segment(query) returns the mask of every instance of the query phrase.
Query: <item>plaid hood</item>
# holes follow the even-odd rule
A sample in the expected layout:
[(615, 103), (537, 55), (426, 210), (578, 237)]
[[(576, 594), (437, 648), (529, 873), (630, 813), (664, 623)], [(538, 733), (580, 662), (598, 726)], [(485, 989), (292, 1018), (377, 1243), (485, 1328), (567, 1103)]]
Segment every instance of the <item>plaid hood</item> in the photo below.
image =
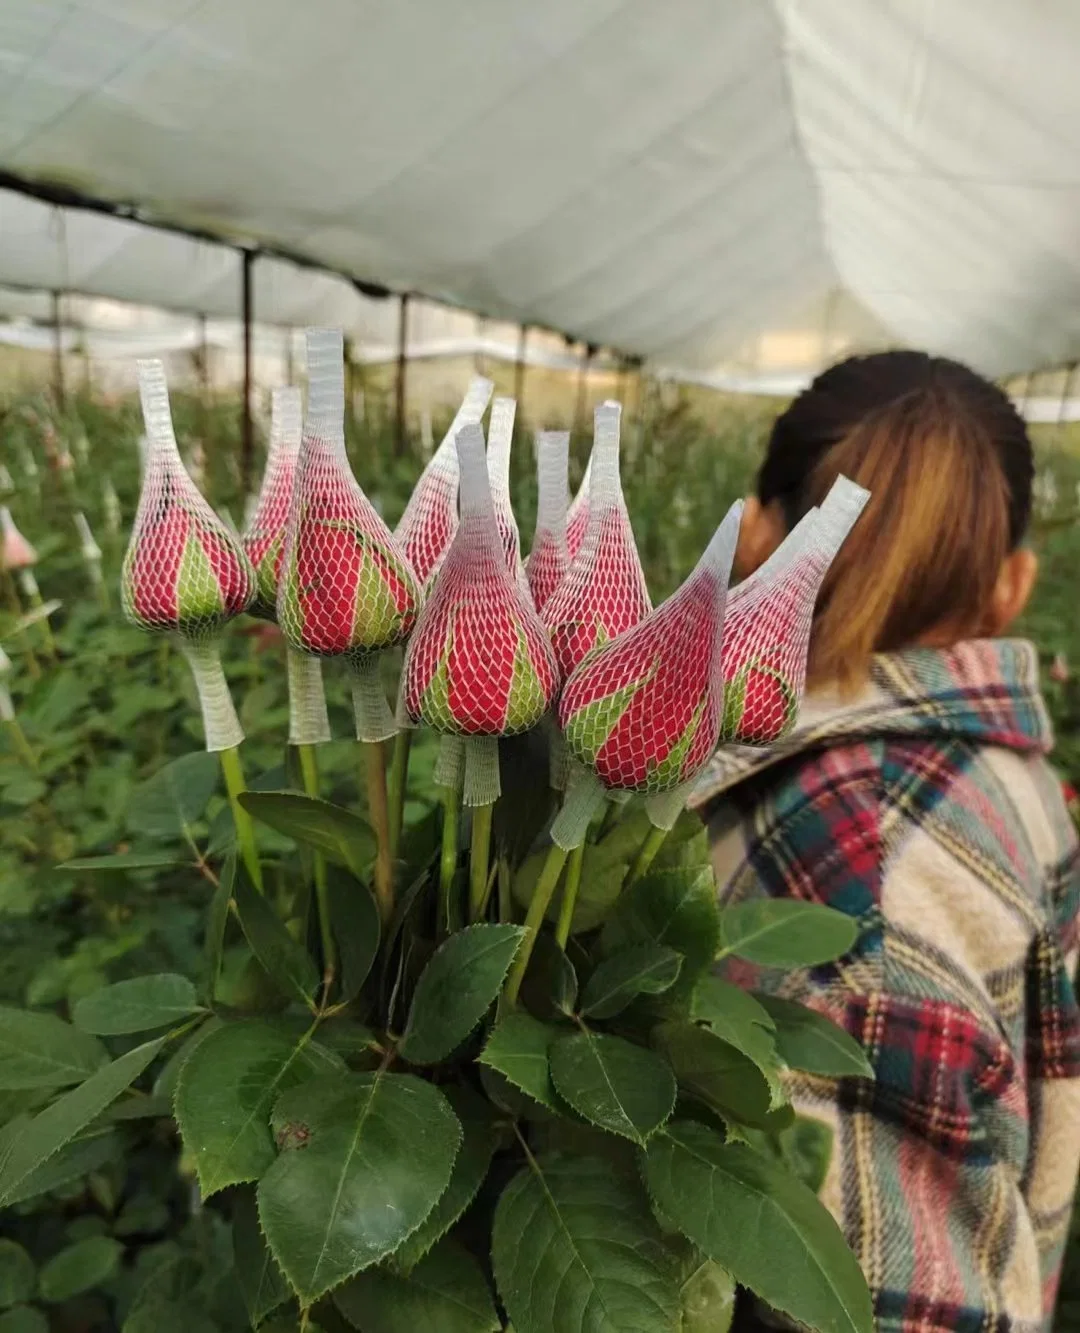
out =
[(1053, 746), (1053, 730), (1039, 689), (1037, 652), (1032, 644), (1021, 640), (981, 640), (961, 643), (949, 649), (919, 648), (875, 657), (869, 683), (857, 696), (844, 698), (823, 691), (806, 698), (797, 728), (784, 740), (766, 748), (726, 747), (718, 751), (698, 780), (689, 805), (699, 809), (748, 778), (792, 757), (831, 745), (839, 738), (854, 741), (907, 737), (966, 741), (1031, 754), (1048, 754)]

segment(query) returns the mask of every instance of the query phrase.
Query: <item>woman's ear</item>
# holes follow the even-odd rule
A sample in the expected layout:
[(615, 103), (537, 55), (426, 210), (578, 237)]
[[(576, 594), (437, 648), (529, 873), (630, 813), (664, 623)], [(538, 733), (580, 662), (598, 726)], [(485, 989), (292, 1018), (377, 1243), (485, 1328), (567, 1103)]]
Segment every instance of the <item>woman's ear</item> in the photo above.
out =
[(1038, 559), (1034, 552), (1026, 548), (1019, 548), (1006, 557), (1001, 566), (991, 602), (989, 632), (991, 636), (999, 636), (1016, 620), (1026, 607), (1034, 588), (1038, 572)]
[(738, 579), (745, 579), (767, 560), (782, 542), (786, 534), (782, 513), (776, 503), (764, 507), (756, 496), (750, 496), (745, 499), (734, 563), (734, 571)]

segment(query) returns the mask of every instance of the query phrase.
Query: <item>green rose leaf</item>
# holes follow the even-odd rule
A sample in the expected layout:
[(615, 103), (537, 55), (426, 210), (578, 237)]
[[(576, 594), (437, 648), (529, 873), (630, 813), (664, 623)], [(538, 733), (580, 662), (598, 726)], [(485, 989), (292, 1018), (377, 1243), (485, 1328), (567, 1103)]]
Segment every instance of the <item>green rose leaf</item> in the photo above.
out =
[(620, 898), (601, 935), (601, 946), (607, 956), (635, 945), (650, 944), (675, 950), (684, 958), (679, 976), (670, 993), (674, 999), (688, 995), (699, 976), (712, 965), (719, 938), (720, 913), (717, 907), (715, 879), (710, 866), (651, 870), (627, 889)]
[(827, 1208), (786, 1167), (739, 1144), (728, 1144), (713, 1131), (700, 1124), (685, 1122), (672, 1125), (652, 1140), (645, 1154), (645, 1180), (660, 1209), (700, 1250), (778, 1310), (822, 1333), (872, 1333), (874, 1324), (871, 1297), (858, 1264)]
[(124, 1250), (123, 1244), (108, 1236), (93, 1236), (77, 1242), (56, 1254), (42, 1267), (39, 1277), (39, 1293), (42, 1300), (51, 1303), (60, 1303), (102, 1284), (116, 1271)]
[(677, 1091), (675, 1078), (669, 1065), (657, 1053), (618, 1037), (588, 1031), (556, 1039), (549, 1051), (551, 1074), (556, 1090), (574, 1110), (590, 1121), (607, 1130), (642, 1144), (673, 1112)]
[(271, 1250), (303, 1304), (308, 1305), (351, 1276), (394, 1252), (431, 1212), (448, 1185), (462, 1136), (460, 1126), (446, 1098), (431, 1084), (410, 1075), (377, 1074), (334, 1077), (290, 1091), (280, 1098), (273, 1112), (273, 1127), (282, 1152), (260, 1180), (258, 1191), (259, 1218)]
[(193, 827), (203, 815), (220, 782), (220, 765), (216, 754), (200, 751), (185, 755), (171, 762), (135, 789), (130, 799), (127, 818), (128, 826), (132, 831), (153, 838), (190, 838)]
[(704, 1028), (691, 1023), (673, 1022), (660, 1025), (653, 1033), (654, 1043), (670, 1063), (680, 1087), (726, 1117), (745, 1124), (762, 1128), (774, 1126), (775, 1088), (753, 1061), (736, 1048)]
[(234, 851), (228, 855), (222, 867), (218, 884), (210, 902), (204, 939), (204, 955), (205, 975), (201, 984), (207, 1001), (213, 1001), (221, 971), (226, 930), (237, 871), (237, 859)]
[(320, 982), (318, 969), (303, 945), (292, 937), (266, 898), (255, 889), (245, 871), (240, 868), (235, 877), (234, 894), (239, 920), (251, 950), (268, 975), (282, 990), (303, 1004), (310, 1005)]
[(828, 1077), (874, 1077), (874, 1070), (861, 1045), (843, 1029), (826, 1017), (801, 1004), (765, 995), (756, 997), (775, 1025), (776, 1046), (780, 1055), (791, 1068)]
[[(108, 1163), (118, 1160), (123, 1155), (124, 1139), (115, 1129), (94, 1127), (83, 1131), (23, 1177), (6, 1197), (6, 1205), (12, 1206), (54, 1191), (66, 1189)], [(5, 1154), (0, 1145), (0, 1161)]]
[(553, 1111), (558, 1111), (559, 1107), (549, 1068), (548, 1052), (552, 1043), (560, 1034), (559, 1029), (539, 1021), (523, 1010), (506, 1013), (495, 1025), (479, 1058), (479, 1062), (497, 1071), (535, 1101)]
[(486, 1279), (475, 1259), (462, 1247), (446, 1239), (416, 1264), (407, 1275), (377, 1268), (360, 1274), (334, 1293), (334, 1302), (341, 1314), (355, 1327), (378, 1333), (497, 1333), (502, 1329)]
[(101, 1067), (80, 1085), (63, 1095), (28, 1122), (12, 1121), (18, 1132), (0, 1142), (0, 1208), (18, 1195), (32, 1173), (50, 1159), (114, 1101), (149, 1065), (161, 1050), (165, 1039), (160, 1038), (134, 1048), (123, 1056)]
[(246, 791), (239, 797), (241, 805), (255, 817), (277, 831), (320, 851), (330, 860), (349, 869), (357, 878), (365, 877), (375, 856), (376, 848), (374, 835), (367, 822), (350, 811), (326, 801), (289, 792), (264, 792)]
[(274, 1161), (275, 1151), (269, 1125), (271, 1110), (278, 1097), (290, 1087), (344, 1066), (339, 1059), (312, 1042), (302, 1043), (284, 1027), (256, 1019), (223, 1024), (195, 1046), (180, 1072), (175, 1092), (175, 1113), (184, 1143), (192, 1154), (204, 1200), (229, 1185), (257, 1180)]
[(0, 1089), (10, 1091), (38, 1088), (55, 1088), (81, 1082), (107, 1061), (107, 1052), (100, 1042), (51, 1014), (0, 1007)]
[(252, 1327), (256, 1327), (272, 1312), (291, 1298), (292, 1293), (265, 1241), (259, 1224), (254, 1190), (244, 1189), (239, 1192), (234, 1206), (232, 1231), (235, 1272)]
[(49, 1324), (43, 1313), (36, 1308), (26, 1305), (19, 1305), (0, 1315), (0, 1333), (49, 1333)]
[(623, 950), (602, 961), (590, 977), (583, 994), (582, 1013), (595, 1019), (607, 1019), (619, 1014), (640, 994), (660, 994), (670, 988), (678, 977), (682, 962), (681, 956), (672, 949), (653, 944), (642, 944)]
[(754, 1063), (769, 1085), (773, 1108), (786, 1100), (781, 1081), (781, 1067), (774, 1035), (774, 1026), (769, 1014), (756, 999), (740, 988), (711, 974), (705, 974), (694, 989), (691, 1005), (691, 1016)]
[(182, 975), (165, 973), (122, 981), (92, 992), (77, 1002), (73, 1011), (74, 1025), (86, 1032), (106, 1036), (144, 1032), (178, 1023), (201, 1010), (194, 986)]
[(90, 857), (77, 858), (62, 863), (55, 868), (62, 871), (101, 873), (118, 871), (173, 868), (191, 863), (191, 859), (176, 852), (134, 851)]
[(850, 951), (858, 937), (858, 925), (850, 916), (822, 905), (787, 899), (761, 899), (735, 905), (722, 910), (717, 957), (734, 955), (760, 965), (784, 968), (812, 966), (835, 960)]
[(490, 1104), (463, 1087), (450, 1087), (443, 1090), (461, 1124), (463, 1135), (448, 1186), (432, 1211), (418, 1229), (411, 1234), (395, 1255), (396, 1267), (407, 1271), (420, 1261), (424, 1256), (455, 1224), (473, 1201), (487, 1175), (499, 1138), (493, 1119)]
[(30, 1299), (34, 1291), (36, 1278), (35, 1264), (27, 1251), (13, 1240), (0, 1238), (0, 1309), (6, 1309)]
[(523, 928), (511, 925), (481, 925), (469, 927), (449, 937), (429, 960), (416, 987), (404, 1035), (398, 1050), (404, 1058), (414, 1064), (435, 1063), (446, 1058), (464, 1041), (480, 1021), (498, 994), (525, 932)]
[(381, 932), (379, 912), (374, 898), (367, 886), (344, 874), (331, 871), (329, 878), (330, 910), (333, 933), (337, 944), (341, 971), (339, 1002), (348, 1003), (358, 995), (377, 956)]
[(678, 1325), (679, 1295), (675, 1266), (636, 1183), (614, 1172), (604, 1159), (560, 1155), (540, 1158), (521, 1170), (504, 1191), (496, 1208), (492, 1236), (492, 1263), (499, 1292), (517, 1333), (670, 1333)]

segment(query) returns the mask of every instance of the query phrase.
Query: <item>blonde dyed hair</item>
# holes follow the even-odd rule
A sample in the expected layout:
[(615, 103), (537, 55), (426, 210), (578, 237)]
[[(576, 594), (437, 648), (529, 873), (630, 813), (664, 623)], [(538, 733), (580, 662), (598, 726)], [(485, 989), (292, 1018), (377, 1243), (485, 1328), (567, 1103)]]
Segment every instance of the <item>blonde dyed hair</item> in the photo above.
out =
[(849, 359), (821, 375), (776, 422), (757, 486), (762, 504), (779, 503), (789, 526), (823, 498), (838, 475), (847, 476), (872, 492), (870, 501), (827, 574), (816, 607), (809, 668), (811, 684), (833, 683), (850, 690), (866, 679), (872, 655), (927, 642), (945, 645), (985, 633), (994, 589), (1003, 560), (1021, 542), (1030, 516), (1033, 456), (1024, 422), (1002, 390), (959, 363), (918, 353), (898, 352)]

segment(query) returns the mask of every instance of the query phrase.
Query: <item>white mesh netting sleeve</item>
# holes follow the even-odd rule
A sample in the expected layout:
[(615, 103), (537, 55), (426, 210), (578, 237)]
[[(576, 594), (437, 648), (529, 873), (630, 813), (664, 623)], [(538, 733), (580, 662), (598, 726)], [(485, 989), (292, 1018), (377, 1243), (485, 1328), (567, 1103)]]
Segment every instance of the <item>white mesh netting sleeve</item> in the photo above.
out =
[(482, 377), (474, 377), (448, 431), (417, 482), (394, 535), (422, 586), (427, 583), (445, 554), (457, 529), (458, 521), (457, 495), (459, 474), (456, 441), (458, 433), (464, 426), (480, 422), (494, 389), (491, 381)]
[(519, 527), (512, 506), (510, 487), (510, 470), (516, 403), (513, 398), (498, 397), (492, 404), (488, 432), (487, 467), (497, 525), (503, 545), (507, 566), (524, 595), (531, 601), (531, 593), (522, 562)]
[(619, 472), (620, 406), (607, 401), (596, 408), (594, 416), (594, 441), (590, 462), (589, 519), (583, 543), (566, 576), (544, 606), (542, 618), (549, 631), (561, 673), (567, 677), (590, 651), (634, 626), (651, 610), (651, 604), (623, 495)]
[(243, 536), (245, 549), (256, 572), (258, 591), (249, 613), (272, 620), (276, 618), (276, 600), (302, 431), (302, 405), (300, 389), (280, 386), (272, 391), (270, 440), (262, 483)]
[(122, 604), (129, 619), (147, 630), (176, 631), (189, 640), (214, 635), (226, 621), (249, 607), (255, 592), (255, 574), (237, 538), (214, 512), (185, 470), (176, 445), (163, 364), (155, 360), (138, 362), (139, 387), (148, 442), (142, 489), (122, 572)]
[(569, 431), (539, 432), (536, 438), (538, 493), (537, 515), (532, 545), (525, 567), (534, 604), (540, 612), (566, 574), (570, 559), (567, 538), (567, 487)]
[(571, 561), (575, 559), (581, 547), (587, 529), (589, 517), (589, 500), (591, 483), (592, 459), (591, 454), (578, 490), (568, 508), (566, 519), (566, 529), (568, 550)]
[(720, 738), (722, 742), (764, 746), (784, 737), (795, 725), (805, 685), (810, 637), (816, 600), (829, 565), (870, 497), (867, 491), (841, 476), (818, 509), (805, 516), (774, 555), (756, 573), (733, 591), (729, 605), (721, 655), (726, 690)]
[(728, 512), (690, 576), (662, 605), (621, 636), (595, 650), (568, 679), (559, 702), (559, 717), (570, 753), (580, 763), (594, 772), (605, 787), (649, 793), (665, 792), (689, 782), (706, 763), (717, 743), (723, 706), (723, 687), (720, 658), (727, 590), (742, 511), (741, 501)]
[(196, 685), (204, 727), (206, 751), (218, 752), (236, 747), (244, 740), (244, 733), (236, 713), (222, 666), (217, 643), (204, 640), (183, 638), (181, 642), (182, 651), (189, 665)]

